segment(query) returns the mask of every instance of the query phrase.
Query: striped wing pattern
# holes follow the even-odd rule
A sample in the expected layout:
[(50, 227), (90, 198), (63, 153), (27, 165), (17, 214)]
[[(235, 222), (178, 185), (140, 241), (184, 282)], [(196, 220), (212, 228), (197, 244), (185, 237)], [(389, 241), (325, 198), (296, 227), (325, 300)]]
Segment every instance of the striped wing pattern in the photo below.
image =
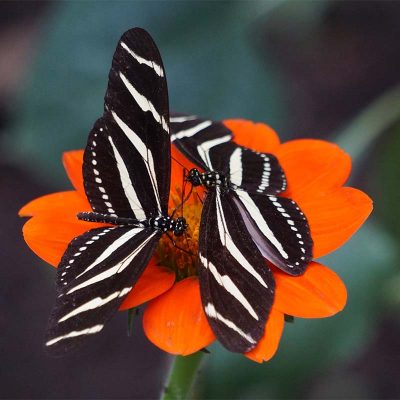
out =
[(167, 86), (161, 57), (155, 44), (147, 32), (137, 28), (125, 33), (120, 40), (114, 55), (105, 98), (104, 114), (95, 124), (89, 136), (84, 158), (83, 172), (85, 189), (88, 198), (94, 211), (105, 214), (136, 218), (140, 220), (167, 212), (170, 175), (170, 148), (168, 98)]
[(236, 204), (241, 214), (246, 226), (257, 246), (265, 258), (284, 271), (292, 275), (301, 275), (305, 270), (308, 264), (312, 259), (312, 249), (313, 245), (307, 220), (295, 202), (287, 198), (268, 195), (260, 195), (250, 194), (243, 190), (237, 190), (234, 195)]
[(160, 54), (149, 34), (141, 29), (135, 28), (126, 32), (119, 41), (113, 59), (105, 98), (104, 113), (96, 122), (90, 133), (84, 155), (83, 172), (85, 192), (94, 212), (137, 221), (136, 225), (124, 225), (91, 230), (72, 240), (59, 265), (57, 284), (58, 296), (48, 324), (46, 347), (53, 354), (63, 354), (77, 346), (85, 339), (100, 331), (138, 280), (154, 251), (161, 233), (139, 222), (153, 217), (167, 214), (170, 178), (170, 142), (167, 86)]
[[(222, 126), (229, 131), (222, 123), (214, 122), (209, 126), (207, 136), (200, 131), (193, 136), (196, 140), (195, 145), (186, 144), (192, 137), (185, 137), (185, 142), (181, 144), (184, 140), (181, 130), (187, 122), (194, 125), (199, 121), (194, 116), (188, 121), (171, 123), (172, 133), (171, 137), (176, 137), (174, 144), (189, 158), (194, 159), (200, 155), (199, 150), (212, 140), (213, 146), (208, 146), (206, 169), (221, 172), (229, 177), (237, 208), (246, 224), (248, 231), (259, 249), (264, 256), (278, 267), (292, 275), (299, 275), (303, 273), (307, 265), (312, 258), (312, 241), (307, 221), (296, 203), (283, 197), (275, 197), (286, 189), (286, 178), (278, 160), (272, 154), (256, 152), (238, 145), (231, 141), (221, 142), (223, 138), (228, 136), (225, 131), (220, 130)], [(188, 151), (194, 151), (196, 156), (189, 155)], [(176, 118), (183, 119), (182, 115)]]
[(94, 229), (72, 240), (58, 267), (57, 278), (57, 301), (51, 315), (46, 341), (47, 348), (53, 355), (61, 355), (81, 344), (84, 339), (100, 331), (106, 323), (117, 310), (119, 306), (139, 278), (152, 255), (159, 238), (160, 233), (149, 228), (120, 226)]
[(209, 150), (210, 164), (213, 170), (222, 172), (228, 177), (233, 188), (236, 189), (240, 188), (250, 193), (259, 194), (277, 194), (283, 192), (286, 188), (286, 179), (283, 171), (276, 157), (271, 154), (257, 152), (239, 145), (231, 141), (216, 145)]
[(171, 142), (190, 160), (205, 170), (213, 170), (209, 154), (212, 148), (223, 143), (231, 142), (232, 136), (231, 131), (222, 124), (214, 122), (210, 120), (199, 119), (198, 117), (175, 114), (170, 117), (171, 132)]
[(238, 212), (230, 193), (222, 193), (219, 188), (209, 192), (204, 204), (200, 232), (199, 246), (200, 252), (199, 257), (200, 265), (199, 272), (202, 301), (210, 325), (220, 341), (228, 350), (242, 353), (251, 350), (262, 337), (267, 319), (273, 302), (275, 285), (273, 276), (256, 246), (249, 236), (245, 234), (246, 228), (242, 220), (237, 217)]

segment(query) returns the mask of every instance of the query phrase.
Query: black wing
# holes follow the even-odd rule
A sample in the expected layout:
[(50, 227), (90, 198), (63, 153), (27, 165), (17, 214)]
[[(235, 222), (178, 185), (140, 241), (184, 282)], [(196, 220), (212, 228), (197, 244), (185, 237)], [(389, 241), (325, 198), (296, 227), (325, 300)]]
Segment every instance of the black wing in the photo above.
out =
[(168, 97), (165, 75), (160, 54), (150, 35), (144, 30), (136, 28), (126, 32), (119, 41), (114, 55), (105, 99), (104, 114), (95, 124), (89, 136), (84, 155), (83, 173), (85, 190), (93, 210), (100, 213), (143, 220), (167, 211), (170, 177), (170, 147)]
[(149, 228), (121, 226), (100, 228), (91, 230), (73, 240), (66, 251), (59, 265), (57, 275), (57, 295), (56, 302), (49, 320), (46, 342), (46, 347), (51, 354), (61, 355), (81, 344), (85, 339), (100, 331), (106, 323), (117, 310), (119, 306), (136, 282), (142, 273), (154, 251), (161, 234)]
[(170, 118), (171, 130), (171, 141), (177, 148), (184, 155), (190, 160), (203, 169), (211, 171), (215, 170), (209, 157), (210, 151), (216, 146), (231, 141), (232, 137), (231, 131), (226, 127), (223, 124), (209, 120), (201, 119), (195, 116), (190, 116), (175, 114)]
[(236, 144), (232, 141), (233, 133), (221, 122), (217, 122), (201, 119), (195, 116), (179, 115), (175, 114), (170, 118), (172, 134), (171, 141), (186, 157), (205, 170), (223, 172), (235, 186), (240, 187), (251, 193), (276, 194), (286, 190), (286, 181), (284, 173), (278, 161), (274, 155), (266, 153), (260, 153)]
[(252, 349), (263, 335), (267, 319), (273, 302), (275, 285), (272, 273), (249, 235), (237, 209), (229, 193), (221, 194), (218, 188), (209, 192), (204, 204), (200, 229), (199, 250), (200, 265), (199, 273), (202, 301), (209, 322), (214, 332), (222, 344), (230, 351), (243, 353)]
[(246, 224), (247, 228), (262, 254), (275, 265), (286, 272), (292, 275), (299, 275), (303, 273), (312, 258), (312, 251), (313, 245), (307, 220), (295, 202), (290, 199), (268, 195), (261, 195), (249, 194), (243, 190), (236, 190), (234, 196), (238, 207)]
[(241, 188), (249, 193), (260, 194), (277, 194), (283, 192), (286, 188), (286, 180), (285, 175), (277, 159), (274, 155), (267, 153), (262, 153), (240, 146), (233, 142), (227, 142), (214, 147), (210, 151), (209, 156), (211, 163), (215, 170), (219, 171), (225, 174), (234, 188)]

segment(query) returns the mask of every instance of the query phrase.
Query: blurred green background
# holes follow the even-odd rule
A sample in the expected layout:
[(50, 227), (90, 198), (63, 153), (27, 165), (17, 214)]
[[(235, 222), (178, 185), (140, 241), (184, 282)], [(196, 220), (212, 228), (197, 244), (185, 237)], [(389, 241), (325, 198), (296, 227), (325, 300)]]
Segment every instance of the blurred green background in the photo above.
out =
[(276, 129), (283, 140), (299, 137), (316, 137), (334, 140), (354, 157), (351, 184), (365, 190), (375, 201), (375, 211), (367, 224), (340, 250), (322, 260), (342, 277), (349, 291), (348, 305), (342, 313), (330, 319), (300, 320), (286, 326), (278, 353), (271, 362), (259, 366), (214, 344), (195, 389), (196, 398), (214, 399), (333, 398), (400, 398), (400, 277), (398, 243), (400, 235), (399, 179), (400, 131), (400, 1), (276, 1), (212, 2), (180, 1), (142, 1), (0, 2), (0, 109), (2, 248), (1, 285), (2, 363), (5, 371), (0, 376), (0, 395), (4, 398), (155, 398), (160, 390), (169, 359), (147, 342), (137, 320), (132, 338), (125, 337), (125, 316), (121, 314), (104, 335), (80, 355), (58, 360), (48, 359), (42, 354), (41, 343), (47, 317), (53, 301), (53, 270), (45, 266), (27, 250), (20, 233), (22, 222), (14, 216), (21, 205), (38, 195), (62, 189), (68, 184), (60, 160), (62, 151), (84, 147), (91, 125), (101, 113), (111, 58), (120, 35), (129, 28), (139, 26), (148, 30), (158, 44), (167, 72), (171, 109), (216, 119), (238, 117), (266, 122)]

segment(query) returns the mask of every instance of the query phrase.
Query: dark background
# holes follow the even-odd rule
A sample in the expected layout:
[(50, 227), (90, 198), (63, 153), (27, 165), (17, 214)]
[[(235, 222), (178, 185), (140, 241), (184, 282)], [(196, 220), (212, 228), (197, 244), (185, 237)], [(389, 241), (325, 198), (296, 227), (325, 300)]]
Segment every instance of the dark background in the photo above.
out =
[(83, 147), (92, 123), (100, 113), (112, 54), (120, 34), (131, 27), (141, 26), (152, 34), (162, 53), (168, 77), (171, 106), (174, 110), (207, 116), (214, 119), (240, 117), (267, 122), (279, 132), (282, 138), (315, 137), (337, 140), (354, 158), (352, 185), (365, 189), (375, 201), (374, 216), (348, 244), (322, 261), (341, 275), (349, 290), (349, 302), (344, 312), (327, 320), (297, 320), (285, 330), (278, 353), (272, 361), (261, 366), (227, 352), (217, 345), (213, 346), (196, 388), (196, 398), (254, 399), (259, 398), (400, 398), (400, 282), (398, 244), (400, 233), (399, 189), (400, 45), (400, 2), (378, 1), (317, 1), (181, 2), (102, 1), (74, 2), (1, 1), (0, 6), (0, 180), (1, 193), (0, 346), (0, 397), (5, 398), (157, 398), (170, 359), (149, 343), (142, 333), (140, 317), (135, 322), (132, 337), (126, 337), (127, 317), (122, 313), (79, 354), (63, 359), (50, 359), (43, 353), (42, 338), (54, 295), (54, 270), (32, 254), (23, 241), (21, 233), (23, 222), (16, 215), (19, 208), (34, 197), (68, 187), (60, 161), (62, 151)]

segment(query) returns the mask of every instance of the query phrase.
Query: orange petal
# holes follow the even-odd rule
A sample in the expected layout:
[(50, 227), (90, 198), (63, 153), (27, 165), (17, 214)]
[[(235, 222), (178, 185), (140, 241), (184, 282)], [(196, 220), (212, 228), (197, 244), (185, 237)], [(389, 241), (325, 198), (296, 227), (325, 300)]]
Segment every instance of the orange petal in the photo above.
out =
[(24, 217), (43, 215), (52, 215), (54, 219), (58, 218), (60, 214), (75, 215), (81, 211), (87, 211), (91, 210), (90, 205), (86, 199), (81, 196), (75, 191), (69, 191), (65, 192), (58, 192), (43, 196), (33, 200), (20, 209), (19, 216)]
[(321, 140), (307, 139), (300, 139), (287, 142), (281, 145), (277, 150), (275, 154), (278, 158), (285, 173), (288, 183), (288, 188), (285, 193), (286, 196), (300, 201), (301, 199), (327, 193), (334, 188), (342, 186), (349, 176), (351, 169), (351, 160), (349, 156), (335, 144)]
[(144, 330), (149, 340), (158, 347), (167, 352), (173, 354), (188, 355), (196, 352), (212, 343), (216, 339), (208, 323), (201, 301), (199, 283), (197, 277), (189, 277), (177, 283), (168, 291), (150, 302), (145, 311), (143, 319), (143, 324)]
[(273, 308), (269, 316), (268, 320), (266, 324), (265, 331), (264, 335), (259, 342), (256, 347), (249, 352), (244, 354), (248, 358), (259, 363), (270, 360), (276, 352), (281, 338), (284, 326), (284, 314), (274, 308)]
[(260, 123), (255, 123), (251, 121), (238, 119), (223, 120), (223, 122), (227, 128), (231, 130), (234, 136), (234, 141), (238, 144), (260, 152), (272, 153), (279, 147), (280, 141), (278, 136), (274, 130), (266, 124)]
[(337, 313), (343, 309), (347, 300), (347, 291), (345, 285), (336, 273), (319, 263), (311, 262), (304, 274), (296, 277), (290, 276), (274, 268), (274, 275), (276, 282), (276, 286), (274, 308), (286, 314), (303, 318), (319, 318), (331, 316)]
[(348, 187), (344, 187), (330, 192), (323, 196), (313, 197), (299, 201), (295, 198), (307, 218), (314, 243), (313, 253), (314, 259), (323, 256), (333, 251), (342, 245), (360, 228), (371, 212), (373, 207), (372, 201), (366, 194), (359, 190)]
[(126, 310), (137, 306), (157, 297), (171, 288), (175, 281), (175, 272), (165, 267), (156, 265), (156, 261), (153, 257), (150, 262), (134, 287), (120, 306), (119, 310)]
[(77, 220), (75, 216), (66, 217), (65, 215), (60, 218), (56, 215), (52, 216), (36, 216), (27, 221), (23, 227), (23, 235), (26, 242), (33, 252), (41, 258), (53, 266), (57, 266), (70, 241), (77, 236), (91, 229), (103, 226), (105, 225)]
[(69, 179), (77, 191), (82, 195), (86, 197), (83, 185), (83, 179), (82, 170), (83, 158), (84, 150), (76, 150), (72, 151), (64, 152), (62, 159), (64, 167), (67, 173)]

